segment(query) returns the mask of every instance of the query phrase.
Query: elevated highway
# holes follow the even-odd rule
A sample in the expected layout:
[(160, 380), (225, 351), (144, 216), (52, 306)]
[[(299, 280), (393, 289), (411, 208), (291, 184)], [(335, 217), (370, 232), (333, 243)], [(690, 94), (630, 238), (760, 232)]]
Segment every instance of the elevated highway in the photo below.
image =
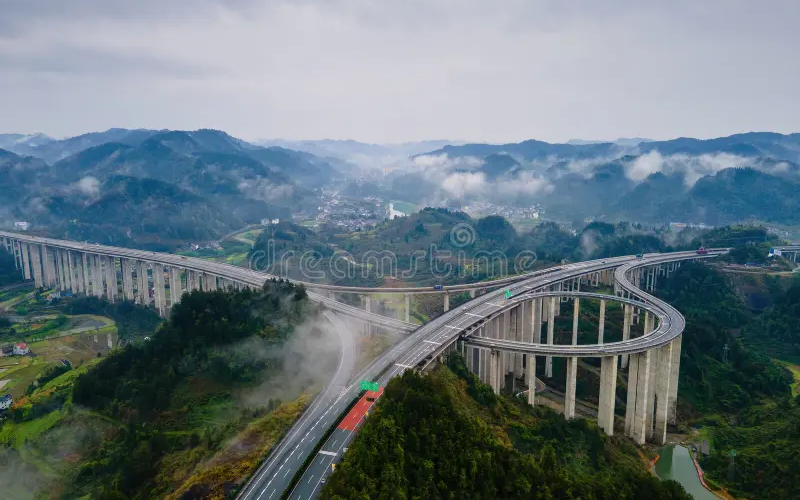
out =
[[(507, 285), (469, 300), (463, 307), (448, 311), (421, 327), (381, 316), (333, 300), (325, 292), (368, 293), (376, 290), (305, 283), (312, 299), (335, 311), (379, 326), (409, 332), (401, 341), (376, 359), (352, 380), (373, 380), (382, 385), (407, 370), (423, 370), (442, 355), (460, 349), (470, 369), (497, 391), (509, 374), (535, 388), (537, 358), (544, 358), (544, 377), (552, 377), (553, 356), (567, 359), (566, 418), (573, 418), (577, 360), (581, 357), (601, 357), (601, 384), (599, 424), (609, 435), (614, 433), (614, 398), (618, 367), (629, 371), (629, 386), (625, 420), (625, 433), (641, 444), (648, 439), (663, 443), (667, 422), (674, 418), (682, 330), (685, 325), (682, 315), (673, 307), (650, 294), (661, 276), (669, 276), (682, 261), (713, 258), (726, 253), (728, 249), (712, 249), (706, 254), (683, 252), (618, 257), (563, 265), (499, 281), (446, 287), (441, 290), (410, 288), (377, 290), (381, 293), (443, 293)], [(57, 285), (78, 292), (105, 295), (111, 300), (120, 292), (114, 259), (119, 259), (122, 272), (122, 295), (133, 298), (153, 282), (155, 307), (165, 315), (167, 311), (164, 270), (171, 289), (182, 290), (181, 272), (188, 290), (235, 286), (259, 287), (273, 276), (227, 265), (174, 255), (64, 241), (0, 232), (1, 241), (13, 252), (28, 277), (41, 286)], [(302, 465), (311, 455), (324, 432), (358, 394), (357, 384), (350, 384), (336, 396), (327, 391), (317, 399), (276, 448), (240, 494), (240, 499), (278, 499)], [(582, 299), (602, 302), (598, 344), (579, 344), (576, 320), (571, 345), (556, 345), (553, 341), (553, 325), (565, 302), (572, 301), (576, 319)], [(618, 301), (624, 309), (623, 341), (603, 343), (605, 302)], [(319, 468), (306, 470), (290, 498), (313, 498), (323, 477), (314, 477)], [(582, 284), (601, 284), (614, 287), (614, 296), (579, 290)], [(340, 457), (344, 444), (322, 443), (325, 457)], [(631, 339), (631, 325), (639, 320), (644, 313), (644, 334)], [(535, 390), (530, 390), (529, 403), (535, 403)]]

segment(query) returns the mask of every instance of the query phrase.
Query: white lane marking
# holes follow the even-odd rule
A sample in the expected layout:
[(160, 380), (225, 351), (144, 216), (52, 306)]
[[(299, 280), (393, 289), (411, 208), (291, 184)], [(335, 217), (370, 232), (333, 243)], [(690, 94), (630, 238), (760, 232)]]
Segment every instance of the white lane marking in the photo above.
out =
[(429, 340), (425, 339), (427, 340), (424, 340), (422, 341), (430, 344), (438, 345), (442, 345), (441, 344), (440, 342), (436, 342)]
[(444, 327), (453, 329), (460, 330), (464, 328), (456, 326), (448, 325), (444, 325)]
[(270, 500), (274, 494), (276, 490), (273, 490), (271, 494), (269, 496)]
[(307, 483), (310, 484), (310, 483), (313, 479), (314, 476), (312, 474), (311, 477), (309, 479)]
[(286, 473), (285, 471), (284, 477), (286, 477), (290, 471), (290, 470), (288, 467)]
[(403, 368), (408, 369), (413, 368), (413, 366), (400, 364), (401, 363), (395, 363), (396, 366), (399, 366)]
[(321, 454), (335, 457), (337, 454), (338, 453), (322, 450), (318, 453)]
[(481, 318), (485, 318), (483, 317), (485, 316), (481, 315), (468, 312), (463, 313), (470, 316)]

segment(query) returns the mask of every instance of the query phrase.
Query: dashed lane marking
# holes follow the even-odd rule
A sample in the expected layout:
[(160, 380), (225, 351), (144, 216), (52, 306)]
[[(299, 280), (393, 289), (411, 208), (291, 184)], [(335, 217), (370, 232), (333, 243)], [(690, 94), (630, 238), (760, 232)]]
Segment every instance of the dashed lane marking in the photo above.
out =
[(320, 454), (336, 457), (334, 456), (337, 456), (337, 453), (323, 450), (319, 451), (319, 453)]

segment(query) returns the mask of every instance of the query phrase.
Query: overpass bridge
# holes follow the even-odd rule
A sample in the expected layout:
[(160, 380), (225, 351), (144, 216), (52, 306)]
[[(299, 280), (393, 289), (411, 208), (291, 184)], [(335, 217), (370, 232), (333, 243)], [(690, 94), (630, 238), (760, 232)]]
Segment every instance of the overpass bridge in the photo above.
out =
[[(408, 288), (376, 290), (383, 293), (451, 293), (507, 285), (474, 298), (458, 309), (447, 311), (421, 327), (334, 301), (327, 293), (370, 293), (376, 289), (302, 283), (310, 290), (309, 297), (335, 311), (378, 326), (409, 332), (403, 339), (376, 359), (353, 379), (375, 381), (382, 385), (407, 370), (423, 370), (446, 353), (461, 351), (470, 369), (497, 392), (508, 375), (528, 382), (530, 403), (535, 404), (536, 363), (543, 363), (544, 378), (553, 376), (553, 357), (566, 358), (565, 418), (574, 418), (578, 359), (585, 357), (601, 358), (601, 376), (599, 426), (609, 435), (614, 433), (617, 370), (628, 369), (628, 384), (624, 432), (640, 445), (647, 440), (664, 443), (667, 424), (675, 421), (681, 342), (685, 321), (678, 310), (647, 292), (654, 291), (660, 278), (669, 276), (685, 261), (714, 258), (726, 253), (729, 249), (710, 249), (708, 253), (684, 252), (617, 257), (563, 265), (497, 281), (447, 287), (443, 290)], [(126, 298), (152, 302), (146, 294), (152, 282), (154, 305), (164, 316), (181, 295), (168, 296), (165, 289), (176, 290), (209, 290), (222, 287), (260, 287), (272, 275), (194, 258), (0, 232), (0, 242), (14, 254), (27, 279), (33, 279), (38, 286), (55, 286), (115, 300), (120, 292)], [(357, 384), (344, 388), (338, 396), (325, 392), (328, 399), (315, 401), (274, 450), (242, 491), (240, 499), (279, 498), (333, 421), (359, 393)], [(600, 300), (600, 317), (597, 344), (580, 344), (577, 320), (581, 301)], [(606, 303), (619, 302), (625, 312), (621, 342), (604, 342)], [(554, 344), (554, 323), (565, 302), (573, 304), (573, 341), (566, 345)], [(314, 498), (322, 478), (303, 477), (289, 498)], [(585, 286), (613, 286), (613, 295), (586, 291)], [(325, 457), (339, 457), (345, 442), (332, 449), (324, 442)], [(632, 335), (632, 328), (644, 315), (643, 335)]]

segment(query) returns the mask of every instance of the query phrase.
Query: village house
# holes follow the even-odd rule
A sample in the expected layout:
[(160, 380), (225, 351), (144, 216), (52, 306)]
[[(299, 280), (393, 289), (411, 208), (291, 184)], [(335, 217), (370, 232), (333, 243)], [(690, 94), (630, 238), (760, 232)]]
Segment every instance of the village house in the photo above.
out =
[(27, 355), (30, 351), (30, 350), (26, 343), (22, 342), (18, 343), (13, 346), (13, 354), (18, 356), (22, 356)]

